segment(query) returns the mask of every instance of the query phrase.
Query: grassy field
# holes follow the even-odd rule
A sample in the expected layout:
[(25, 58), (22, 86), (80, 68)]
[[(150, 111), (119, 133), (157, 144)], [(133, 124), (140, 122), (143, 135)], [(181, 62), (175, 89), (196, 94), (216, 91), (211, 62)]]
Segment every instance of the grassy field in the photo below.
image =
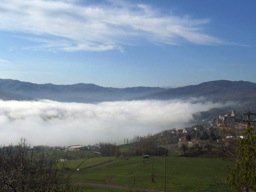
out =
[[(148, 159), (144, 159), (140, 157), (131, 157), (127, 159), (104, 157), (94, 157), (94, 158), (71, 160), (67, 163), (72, 172), (72, 183), (92, 183), (105, 184), (111, 186), (126, 186), (130, 190), (138, 188), (161, 190), (163, 190), (164, 184), (164, 157), (151, 157)], [(218, 158), (196, 158), (174, 157), (166, 157), (166, 187), (167, 191), (183, 192), (184, 191), (198, 192), (209, 191), (230, 191), (225, 184), (225, 179), (227, 175), (229, 167), (231, 163)], [(115, 192), (120, 191), (128, 191), (123, 189), (102, 189), (102, 186), (96, 187), (88, 186), (83, 188), (84, 191), (111, 191)], [(80, 171), (77, 171), (76, 169), (79, 164)]]

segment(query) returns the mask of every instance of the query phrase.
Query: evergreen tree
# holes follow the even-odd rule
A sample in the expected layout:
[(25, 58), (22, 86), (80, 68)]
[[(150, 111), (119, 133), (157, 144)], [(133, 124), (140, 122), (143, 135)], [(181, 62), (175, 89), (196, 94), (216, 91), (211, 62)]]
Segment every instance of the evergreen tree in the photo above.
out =
[(245, 130), (243, 138), (239, 139), (237, 147), (236, 156), (236, 160), (234, 166), (231, 170), (227, 179), (229, 184), (230, 184), (234, 192), (255, 192), (256, 190), (256, 134), (254, 128), (250, 126), (250, 122), (249, 125)]

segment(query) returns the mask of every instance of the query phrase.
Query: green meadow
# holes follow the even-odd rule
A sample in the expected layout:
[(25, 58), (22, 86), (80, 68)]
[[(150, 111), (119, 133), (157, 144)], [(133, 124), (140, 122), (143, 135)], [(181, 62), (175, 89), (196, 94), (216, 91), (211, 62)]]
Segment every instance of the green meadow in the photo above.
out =
[(151, 157), (147, 159), (140, 157), (119, 158), (111, 157), (96, 157), (72, 160), (67, 161), (68, 167), (72, 173), (71, 179), (72, 183), (80, 187), (82, 191), (108, 191), (112, 192), (123, 191), (144, 191), (148, 190), (163, 191), (166, 185), (166, 191), (184, 192), (185, 191), (197, 192), (212, 191), (230, 191), (228, 187), (225, 183), (225, 180), (232, 162), (218, 158), (200, 158), (176, 157), (170, 156), (172, 157), (166, 157), (166, 167), (165, 164), (164, 157)]

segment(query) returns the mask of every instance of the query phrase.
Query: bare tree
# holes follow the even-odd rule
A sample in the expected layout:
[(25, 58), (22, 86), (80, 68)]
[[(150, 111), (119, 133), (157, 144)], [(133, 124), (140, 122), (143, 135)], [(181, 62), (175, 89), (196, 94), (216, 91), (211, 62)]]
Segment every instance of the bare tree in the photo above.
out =
[(46, 154), (39, 152), (34, 151), (31, 147), (27, 144), (25, 139), (21, 139), (21, 142), (15, 146), (11, 145), (6, 147), (0, 147), (0, 191), (5, 192), (44, 192), (54, 192), (69, 191), (68, 178), (69, 178), (64, 166), (62, 165), (58, 165), (54, 162), (48, 162)]
[(120, 151), (119, 147), (113, 144), (109, 143), (100, 143), (100, 149), (101, 155), (106, 156), (116, 156), (120, 155), (121, 152)]

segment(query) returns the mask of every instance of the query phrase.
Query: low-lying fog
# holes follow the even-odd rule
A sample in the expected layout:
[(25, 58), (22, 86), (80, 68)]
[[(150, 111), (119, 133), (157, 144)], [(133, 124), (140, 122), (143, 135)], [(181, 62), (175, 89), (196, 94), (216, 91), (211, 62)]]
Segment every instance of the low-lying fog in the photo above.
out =
[(219, 108), (229, 105), (219, 103), (187, 101), (170, 100), (166, 101), (149, 100), (143, 101), (130, 101), (104, 102), (96, 104), (67, 103), (55, 102), (46, 100), (38, 101), (4, 101), (0, 100), (0, 145), (17, 144), (22, 137), (27, 139), (29, 144), (34, 145), (64, 145), (64, 146), (76, 144), (86, 145), (87, 144), (94, 144), (98, 142), (111, 142), (122, 143), (125, 138), (132, 138), (138, 135), (142, 136), (159, 132), (167, 129), (176, 128), (182, 128), (188, 125), (193, 119), (193, 114), (199, 112), (208, 110), (212, 108)]

